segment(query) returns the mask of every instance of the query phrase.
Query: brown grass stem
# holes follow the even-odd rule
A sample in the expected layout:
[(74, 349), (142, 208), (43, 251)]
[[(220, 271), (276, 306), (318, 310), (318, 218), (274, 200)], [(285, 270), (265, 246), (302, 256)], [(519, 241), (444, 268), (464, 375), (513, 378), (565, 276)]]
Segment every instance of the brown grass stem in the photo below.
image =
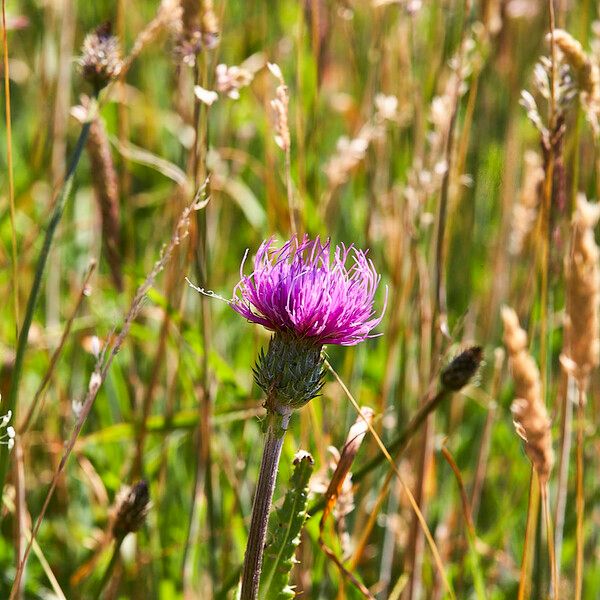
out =
[[(456, 69), (456, 80), (452, 93), (451, 112), (446, 141), (444, 158), (445, 162), (445, 168), (440, 191), (435, 249), (434, 276), (434, 323), (437, 331), (441, 332), (444, 336), (449, 337), (447, 318), (447, 302), (445, 282), (445, 271), (446, 233), (448, 206), (450, 190), (450, 180), (452, 175), (453, 165), (454, 138), (460, 95), (460, 88), (463, 83), (461, 72), (464, 61), (465, 43), (464, 45), (466, 18), (468, 2), (465, 1), (461, 18), (461, 30), (460, 47)], [(439, 344), (433, 344), (434, 351), (439, 349)], [(435, 338), (439, 338), (437, 332)]]
[[(212, 494), (211, 444), (212, 428), (212, 402), (210, 386), (210, 372), (208, 362), (211, 339), (210, 305), (206, 297), (202, 295), (199, 300), (200, 337), (202, 345), (200, 388), (201, 396), (198, 404), (199, 418), (197, 436), (197, 458), (188, 528), (184, 550), (183, 565), (184, 589), (189, 589), (193, 570), (191, 547), (197, 541), (199, 523), (197, 517), (198, 505), (203, 495), (206, 501), (206, 514), (209, 533), (209, 565), (214, 581), (217, 577), (216, 556), (216, 529), (214, 521), (214, 502)], [(191, 161), (191, 169), (193, 180), (197, 183), (204, 180), (206, 176), (206, 158), (208, 150), (209, 132), (208, 107), (195, 98), (194, 111), (194, 126), (196, 134)], [(204, 212), (197, 215), (195, 233), (191, 245), (194, 256), (196, 275), (202, 287), (207, 286), (209, 265), (208, 256), (207, 217)], [(201, 53), (197, 60), (195, 72), (195, 82), (205, 88), (209, 88), (209, 64), (212, 54)]]
[(285, 172), (286, 190), (288, 202), (288, 207), (290, 218), (290, 228), (292, 235), (298, 235), (298, 226), (296, 216), (297, 209), (296, 209), (291, 170), (291, 147), (286, 147), (285, 152)]
[[(14, 461), (14, 472), (13, 481), (15, 489), (15, 515), (16, 529), (15, 536), (16, 540), (15, 557), (15, 562), (17, 566), (23, 557), (26, 541), (27, 524), (29, 517), (27, 507), (25, 481), (25, 474), (24, 457), (22, 441), (17, 438), (15, 444), (13, 457)], [(17, 593), (17, 598), (22, 599), (24, 595), (24, 581), (21, 581), (20, 587)]]
[(540, 482), (540, 490), (543, 514), (546, 528), (546, 532), (548, 551), (549, 563), (551, 575), (552, 593), (550, 597), (555, 600), (559, 600), (559, 581), (556, 558), (555, 551), (554, 538), (547, 482)]
[(15, 320), (15, 333), (17, 338), (20, 318), (19, 314), (18, 285), (19, 279), (18, 275), (17, 252), (16, 230), (15, 225), (15, 205), (13, 155), (12, 148), (12, 127), (11, 110), (10, 87), (10, 73), (8, 51), (7, 31), (6, 8), (6, 0), (2, 0), (2, 25), (4, 81), (5, 103), (6, 133), (7, 166), (8, 174), (10, 219), (11, 229), (12, 283), (13, 300)]
[(577, 405), (576, 440), (576, 555), (575, 578), (575, 587), (574, 600), (581, 600), (583, 588), (584, 554), (584, 520), (585, 506), (584, 483), (584, 443), (585, 413), (584, 409), (585, 405), (585, 392), (582, 385), (579, 384), (579, 397)]
[(538, 477), (532, 465), (531, 472), (526, 527), (523, 545), (523, 552), (520, 571), (519, 584), (517, 600), (524, 600), (529, 597), (530, 587), (530, 568), (535, 546), (535, 533), (538, 514), (539, 498), (539, 488), (537, 484)]
[(542, 247), (541, 256), (540, 325), (540, 363), (542, 394), (542, 400), (546, 400), (548, 377), (548, 309), (549, 266), (551, 223), (551, 215), (553, 192), (555, 153), (554, 135), (556, 124), (556, 108), (555, 85), (557, 74), (556, 64), (557, 66), (556, 48), (554, 37), (555, 20), (553, 0), (548, 0), (548, 8), (550, 36), (550, 55), (551, 63), (549, 109), (548, 115), (549, 133), (545, 170), (544, 191), (540, 223), (541, 229), (541, 241)]
[(573, 407), (573, 399), (572, 394), (576, 392), (576, 388), (574, 378), (564, 371), (565, 384), (562, 405), (561, 441), (557, 481), (556, 486), (555, 529), (555, 550), (558, 576), (560, 577), (563, 540), (565, 515), (567, 499), (569, 467), (572, 441)]

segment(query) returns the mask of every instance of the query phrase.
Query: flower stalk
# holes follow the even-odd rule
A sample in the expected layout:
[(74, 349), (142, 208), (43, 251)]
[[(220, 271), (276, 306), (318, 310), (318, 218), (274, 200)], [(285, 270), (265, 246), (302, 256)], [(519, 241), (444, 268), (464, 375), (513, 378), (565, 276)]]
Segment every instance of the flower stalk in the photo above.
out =
[(254, 260), (254, 270), (250, 276), (243, 276), (243, 262), (241, 277), (230, 302), (231, 308), (250, 321), (261, 325), (274, 333), (267, 350), (260, 353), (254, 369), (255, 382), (264, 391), (267, 416), (264, 422), (265, 443), (254, 502), (241, 582), (240, 600), (255, 600), (258, 596), (267, 526), (285, 432), (293, 411), (299, 409), (319, 394), (323, 384), (324, 367), (323, 346), (327, 344), (353, 346), (372, 336), (371, 332), (381, 321), (383, 314), (375, 316), (374, 297), (380, 278), (367, 254), (353, 246), (339, 246), (332, 252), (329, 240), (311, 239), (306, 235), (301, 238), (294, 236), (279, 249), (274, 248), (272, 238), (261, 245)]
[(251, 521), (243, 569), (240, 600), (253, 600), (258, 597), (258, 593), (268, 521), (276, 480), (277, 473), (286, 430), (292, 413), (289, 411), (282, 414), (275, 412), (268, 412), (265, 422), (265, 436), (262, 460), (253, 506)]

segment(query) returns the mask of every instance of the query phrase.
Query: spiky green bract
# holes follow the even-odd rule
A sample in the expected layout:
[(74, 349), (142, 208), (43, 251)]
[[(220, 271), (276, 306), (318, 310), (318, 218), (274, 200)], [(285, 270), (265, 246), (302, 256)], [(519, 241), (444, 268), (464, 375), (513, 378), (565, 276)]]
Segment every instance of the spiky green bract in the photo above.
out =
[(308, 339), (304, 339), (278, 331), (272, 337), (267, 351), (261, 350), (254, 370), (255, 383), (266, 393), (265, 407), (268, 411), (283, 414), (288, 413), (303, 406), (312, 399), (318, 395), (323, 385), (324, 363), (321, 353), (322, 346)]
[(300, 533), (307, 517), (308, 483), (314, 467), (313, 457), (307, 452), (299, 451), (294, 460), (294, 468), (282, 507), (272, 514), (269, 523), (264, 561), (265, 567), (262, 572), (260, 581), (259, 594), (259, 600), (288, 600), (295, 597), (294, 591), (289, 585), (289, 575), (295, 562), (294, 555), (300, 541)]

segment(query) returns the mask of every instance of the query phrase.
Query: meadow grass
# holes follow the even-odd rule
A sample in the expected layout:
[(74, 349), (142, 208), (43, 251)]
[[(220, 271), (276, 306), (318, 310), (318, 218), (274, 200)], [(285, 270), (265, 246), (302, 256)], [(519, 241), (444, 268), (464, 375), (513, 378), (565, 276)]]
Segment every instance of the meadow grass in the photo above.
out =
[(259, 245), (273, 235), (278, 246), (297, 232), (365, 249), (382, 279), (374, 302), (377, 315), (388, 304), (375, 336), (353, 347), (326, 346), (321, 394), (291, 416), (282, 447), (265, 554), (262, 598), (359, 599), (600, 598), (598, 435), (600, 256), (596, 240), (600, 187), (600, 24), (595, 3), (479, 0), (326, 1), (157, 0), (3, 1), (3, 80), (0, 210), (0, 415), (11, 414), (0, 422), (0, 598), (234, 599), (241, 575), (263, 442), (265, 393), (254, 382), (253, 367), (271, 335), (237, 315), (228, 304), (243, 268), (248, 275)]

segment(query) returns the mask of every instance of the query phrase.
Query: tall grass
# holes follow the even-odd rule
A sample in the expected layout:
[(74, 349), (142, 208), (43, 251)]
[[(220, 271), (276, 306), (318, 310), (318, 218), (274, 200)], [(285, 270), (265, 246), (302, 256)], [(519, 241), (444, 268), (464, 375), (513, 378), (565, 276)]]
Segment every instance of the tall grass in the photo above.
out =
[[(328, 374), (321, 394), (292, 419), (282, 448), (271, 522), (298, 528), (298, 539), (267, 534), (267, 543), (285, 538), (290, 593), (311, 599), (600, 598), (597, 520), (598, 308), (597, 192), (600, 180), (600, 28), (594, 3), (436, 0), (429, 2), (329, 2), (318, 0), (268, 2), (159, 0), (39, 3), (16, 0), (3, 5), (4, 93), (0, 229), (0, 416), (10, 411), (17, 444), (0, 446), (0, 597), (233, 598), (240, 578), (260, 460), (263, 394), (253, 382), (252, 366), (269, 336), (236, 316), (226, 302), (239, 278), (239, 261), (271, 235), (281, 241), (297, 231), (365, 248), (383, 279), (378, 308), (388, 287), (387, 311), (375, 337), (353, 348), (327, 347)], [(82, 112), (94, 90), (85, 80), (70, 49), (108, 20), (124, 54), (93, 114)], [(116, 541), (111, 525), (120, 489), (145, 479), (152, 503), (141, 527)], [(440, 382), (451, 359), (477, 344), (485, 360), (476, 379), (458, 392)], [(292, 463), (300, 448), (315, 458), (308, 489)], [(374, 415), (362, 424), (360, 450), (348, 439), (361, 407)], [(503, 338), (501, 306), (514, 307), (513, 339)], [(342, 483), (337, 461), (349, 444), (354, 450)], [(517, 368), (518, 360), (538, 373), (535, 385)], [(302, 498), (298, 514), (282, 510)], [(205, 292), (197, 295), (186, 283), (186, 277)]]

